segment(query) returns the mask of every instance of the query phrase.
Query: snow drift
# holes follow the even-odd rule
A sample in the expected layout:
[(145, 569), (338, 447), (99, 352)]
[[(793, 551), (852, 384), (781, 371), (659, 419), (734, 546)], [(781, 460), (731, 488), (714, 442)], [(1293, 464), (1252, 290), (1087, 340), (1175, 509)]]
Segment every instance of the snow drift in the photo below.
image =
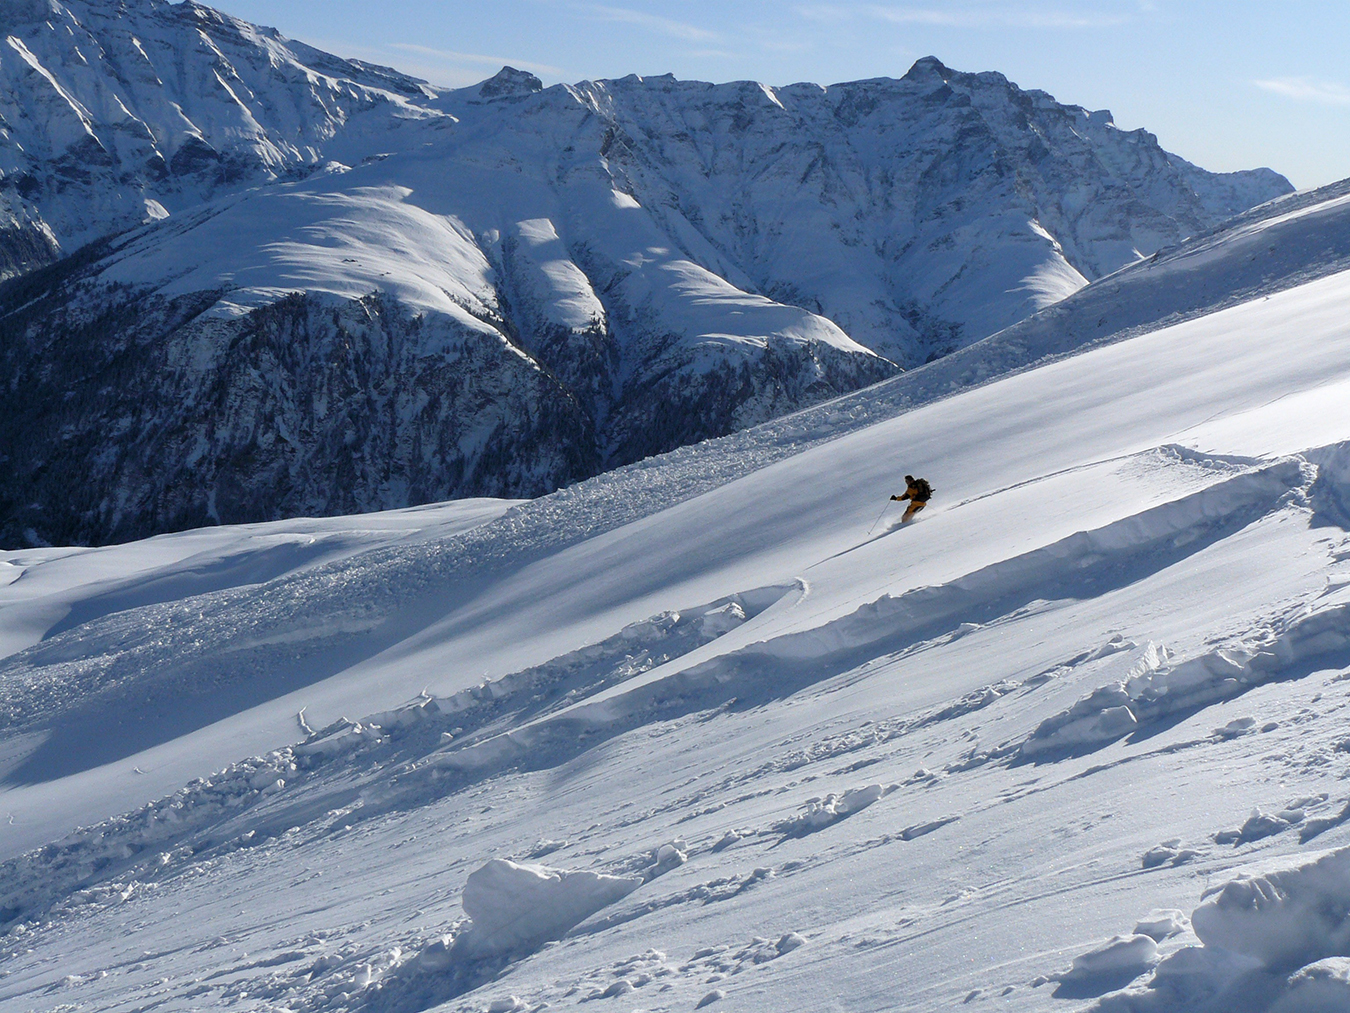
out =
[(533, 864), (521, 864), (496, 858), (471, 874), (464, 887), (462, 905), (473, 922), (465, 934), (456, 940), (469, 954), (480, 955), (523, 952), (560, 937), (596, 912), (628, 895), (643, 883), (639, 878), (610, 876), (586, 871), (571, 871)]
[[(1309, 859), (1290, 860), (1273, 869), (1240, 876), (1208, 891), (1204, 902), (1192, 912), (1191, 923), (1201, 945), (1184, 946), (1163, 959), (1143, 987), (1109, 996), (1093, 1008), (1105, 1013), (1233, 1010), (1237, 1013), (1293, 1013), (1300, 1010), (1310, 1013), (1343, 1009), (1350, 993), (1346, 970), (1350, 962), (1350, 850), (1340, 849)], [(1075, 968), (1092, 962), (1091, 956), (1075, 958)]]

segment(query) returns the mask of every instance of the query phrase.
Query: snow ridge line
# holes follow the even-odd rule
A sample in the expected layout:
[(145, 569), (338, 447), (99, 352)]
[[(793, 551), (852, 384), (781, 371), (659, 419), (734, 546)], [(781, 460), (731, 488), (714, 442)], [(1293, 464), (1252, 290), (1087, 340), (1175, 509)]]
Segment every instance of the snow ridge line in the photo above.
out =
[[(1350, 650), (1350, 601), (1310, 610), (1276, 628), (1271, 628), (1255, 641), (1221, 648), (1176, 664), (1166, 647), (1150, 643), (1143, 656), (1125, 678), (1093, 691), (1068, 709), (1043, 721), (1018, 747), (1018, 759), (1032, 759), (1092, 751), (1151, 724), (1239, 696), (1256, 687), (1287, 676), (1298, 665)], [(1249, 729), (1245, 727), (1219, 730), (1235, 736)]]
[(616, 697), (576, 705), (560, 714), (429, 759), (430, 766), (479, 778), (492, 768), (548, 766), (598, 740), (650, 722), (728, 704), (752, 705), (783, 696), (844, 673), (878, 657), (909, 649), (923, 642), (966, 635), (995, 620), (1036, 601), (1093, 596), (1165, 568), (1292, 501), (1304, 503), (1316, 470), (1301, 458), (1287, 458), (1235, 476), (1184, 497), (967, 574), (947, 584), (920, 588), (895, 597), (886, 595), (816, 629), (786, 634), (668, 674)]

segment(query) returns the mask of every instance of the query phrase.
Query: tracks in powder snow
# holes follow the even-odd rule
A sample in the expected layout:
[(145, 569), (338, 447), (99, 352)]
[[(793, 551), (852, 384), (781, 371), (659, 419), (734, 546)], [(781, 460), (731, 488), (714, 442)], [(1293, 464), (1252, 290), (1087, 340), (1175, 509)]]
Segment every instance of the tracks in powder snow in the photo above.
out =
[(476, 778), (510, 766), (552, 765), (606, 738), (653, 720), (667, 720), (734, 702), (737, 707), (756, 706), (844, 674), (876, 658), (899, 653), (925, 642), (951, 638), (1039, 602), (1095, 597), (1144, 578), (1206, 548), (1279, 507), (1292, 492), (1307, 489), (1315, 473), (1304, 461), (1289, 459), (1247, 471), (1160, 506), (975, 571), (946, 584), (883, 597), (825, 625), (748, 646), (690, 667), (653, 672), (634, 687), (621, 686), (597, 701), (582, 701), (558, 714), (502, 733), (487, 741), (447, 751), (428, 760), (433, 767)]
[[(328, 726), (297, 746), (247, 761), (135, 813), (70, 836), (67, 841), (8, 863), (11, 890), (0, 903), (6, 922), (35, 915), (69, 892), (133, 871), (147, 850), (190, 857), (228, 844), (230, 833), (288, 827), (364, 797), (367, 814), (416, 805), (504, 770), (553, 768), (628, 730), (730, 705), (744, 710), (859, 669), (871, 661), (945, 642), (1042, 602), (1095, 596), (1141, 579), (1204, 548), (1278, 507), (1293, 490), (1305, 489), (1313, 476), (1301, 461), (1286, 460), (1239, 473), (1170, 503), (986, 567), (946, 584), (881, 598), (819, 628), (790, 633), (680, 669), (679, 659), (739, 627), (791, 591), (789, 587), (766, 588), (633, 624), (606, 641), (447, 698), (422, 697), (402, 708)], [(1014, 687), (992, 687), (922, 719), (946, 720), (986, 705)], [(354, 781), (326, 776), (356, 761), (375, 772)], [(885, 735), (903, 735), (919, 726), (907, 720)], [(325, 774), (326, 788), (302, 788), (318, 774)], [(988, 762), (1007, 753), (973, 755), (969, 762)], [(259, 809), (246, 821), (234, 810), (242, 806)], [(840, 743), (840, 754), (870, 743)]]

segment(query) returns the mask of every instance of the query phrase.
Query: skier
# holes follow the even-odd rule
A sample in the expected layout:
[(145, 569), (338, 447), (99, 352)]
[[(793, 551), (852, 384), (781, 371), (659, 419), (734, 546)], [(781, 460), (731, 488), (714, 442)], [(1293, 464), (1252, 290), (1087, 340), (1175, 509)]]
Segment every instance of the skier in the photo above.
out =
[(911, 522), (916, 514), (925, 507), (933, 491), (927, 480), (910, 475), (906, 475), (905, 480), (907, 484), (906, 492), (902, 495), (893, 495), (889, 498), (893, 501), (900, 501), (909, 500), (910, 504), (901, 519), (902, 525)]

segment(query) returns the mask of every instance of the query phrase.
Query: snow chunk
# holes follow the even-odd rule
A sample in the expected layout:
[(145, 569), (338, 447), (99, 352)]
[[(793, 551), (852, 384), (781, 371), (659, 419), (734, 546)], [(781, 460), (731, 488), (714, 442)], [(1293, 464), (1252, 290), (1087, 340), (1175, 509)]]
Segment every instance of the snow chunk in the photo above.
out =
[(294, 747), (292, 752), (297, 756), (313, 756), (330, 757), (354, 750), (363, 745), (381, 741), (382, 736), (377, 726), (358, 723), (342, 724), (335, 730), (330, 732), (326, 729), (316, 737)]
[(864, 809), (882, 797), (884, 790), (880, 784), (873, 784), (865, 787), (848, 790), (841, 795), (831, 793), (824, 798), (809, 799), (805, 804), (803, 813), (774, 824), (774, 829), (789, 836), (800, 836), (813, 832)]
[(1052, 751), (1068, 750), (1111, 742), (1128, 734), (1136, 729), (1139, 723), (1130, 706), (1130, 697), (1120, 685), (1099, 688), (1064, 712), (1043, 721), (1022, 745), (1020, 751), (1023, 756), (1031, 756)]
[(1142, 868), (1147, 869), (1154, 868), (1174, 859), (1180, 852), (1180, 841), (1178, 839), (1165, 842), (1151, 849), (1142, 856), (1141, 863)]
[(1216, 738), (1224, 739), (1233, 738), (1248, 732), (1255, 726), (1256, 720), (1249, 716), (1231, 720), (1223, 726), (1215, 729), (1213, 733)]
[(521, 864), (495, 858), (468, 876), (461, 903), (473, 922), (464, 940), (467, 949), (477, 954), (503, 954), (533, 949), (545, 942), (562, 937), (572, 927), (635, 890), (642, 882), (640, 878), (618, 877), (585, 871), (571, 871), (534, 864)]
[(1350, 955), (1350, 847), (1329, 853), (1314, 862), (1229, 882), (1192, 913), (1192, 923), (1196, 934), (1204, 944), (1253, 958), (1270, 969), (1295, 968), (1326, 957)]
[(1288, 979), (1288, 991), (1271, 1008), (1271, 1013), (1341, 1013), (1350, 1008), (1350, 958), (1336, 957), (1315, 962), (1302, 968)]
[(1212, 837), (1217, 844), (1242, 844), (1268, 837), (1288, 829), (1295, 824), (1303, 821), (1304, 815), (1301, 810), (1284, 810), (1277, 814), (1266, 814), (1256, 807), (1241, 827), (1236, 830), (1221, 831)]
[(1134, 934), (1147, 936), (1158, 942), (1187, 930), (1190, 924), (1189, 920), (1182, 911), (1175, 909), (1154, 910), (1135, 925)]
[(1081, 982), (1104, 977), (1110, 977), (1130, 972), (1142, 973), (1157, 961), (1157, 946), (1154, 939), (1144, 934), (1135, 934), (1128, 936), (1116, 936), (1101, 945), (1074, 958), (1071, 969), (1059, 978), (1064, 982)]
[(677, 840), (661, 845), (653, 854), (654, 863), (653, 873), (658, 875), (683, 865), (687, 860), (687, 844), (682, 840)]
[[(1221, 887), (1206, 892), (1204, 902), (1191, 914), (1191, 928), (1203, 944), (1182, 947), (1158, 963), (1146, 989), (1107, 996), (1093, 1009), (1100, 1013), (1126, 1011), (1245, 1010), (1283, 1013), (1339, 1013), (1350, 1008), (1350, 847), (1320, 854), (1315, 860), (1297, 859), (1269, 865), (1262, 872), (1239, 876)], [(1161, 940), (1185, 930), (1185, 919), (1176, 911), (1156, 911), (1137, 925), (1133, 939)], [(1113, 948), (1109, 945), (1085, 954), (1084, 974), (1112, 959), (1098, 954)], [(1058, 976), (1065, 981), (1079, 970), (1081, 957), (1070, 974)], [(1139, 942), (1140, 955), (1149, 949)]]
[(714, 844), (711, 850), (715, 852), (723, 850), (741, 840), (744, 835), (740, 832), (734, 829), (730, 829), (724, 833), (722, 837)]
[[(1067, 710), (1044, 720), (1020, 746), (1019, 755), (1031, 759), (1047, 752), (1096, 747), (1123, 737), (1140, 725), (1201, 708), (1237, 696), (1254, 687), (1269, 682), (1291, 666), (1323, 655), (1350, 650), (1350, 603), (1343, 602), (1309, 612), (1257, 638), (1254, 643), (1216, 650), (1176, 664), (1167, 648), (1151, 643), (1125, 679), (1100, 687)], [(1227, 739), (1248, 733), (1256, 724), (1255, 718), (1241, 717), (1213, 731), (1216, 738)]]
[(449, 968), (454, 961), (453, 948), (453, 937), (445, 936), (425, 946), (419, 953), (415, 961), (416, 967), (420, 970), (433, 973), (443, 971)]

